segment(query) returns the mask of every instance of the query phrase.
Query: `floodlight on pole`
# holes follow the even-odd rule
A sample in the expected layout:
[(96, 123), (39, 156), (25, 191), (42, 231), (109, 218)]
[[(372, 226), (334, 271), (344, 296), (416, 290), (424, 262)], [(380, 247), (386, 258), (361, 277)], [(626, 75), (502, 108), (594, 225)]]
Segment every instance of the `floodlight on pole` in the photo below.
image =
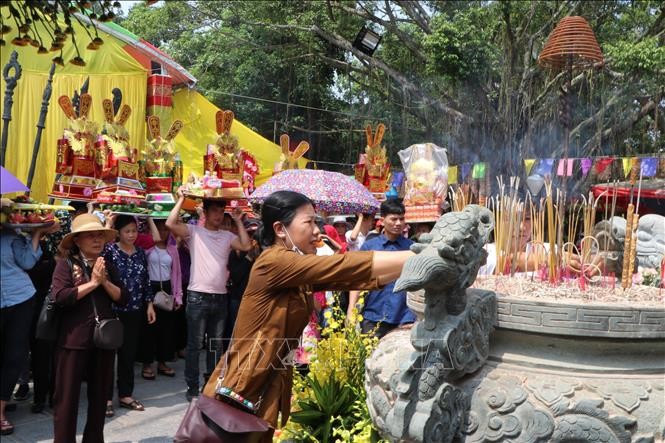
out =
[(353, 46), (354, 47), (367, 55), (371, 57), (377, 49), (380, 42), (382, 38), (382, 36), (374, 31), (365, 26), (363, 26), (356, 37), (354, 41)]

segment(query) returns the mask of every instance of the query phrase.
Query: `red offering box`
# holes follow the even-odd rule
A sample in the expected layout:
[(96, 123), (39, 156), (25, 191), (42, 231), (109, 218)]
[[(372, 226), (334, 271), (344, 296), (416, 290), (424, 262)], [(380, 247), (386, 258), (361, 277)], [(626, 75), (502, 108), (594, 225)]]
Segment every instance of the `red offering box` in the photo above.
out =
[(72, 171), (72, 175), (80, 176), (93, 177), (95, 176), (95, 167), (93, 158), (83, 157), (74, 157)]
[(434, 222), (438, 220), (440, 216), (440, 211), (438, 205), (434, 204), (429, 205), (409, 205), (405, 206), (405, 220), (407, 223), (428, 222)]
[(139, 178), (139, 166), (137, 163), (133, 163), (126, 161), (122, 160), (118, 160), (118, 176), (131, 179), (138, 180)]
[(147, 193), (151, 194), (164, 193), (171, 193), (173, 180), (171, 177), (146, 177), (146, 189)]

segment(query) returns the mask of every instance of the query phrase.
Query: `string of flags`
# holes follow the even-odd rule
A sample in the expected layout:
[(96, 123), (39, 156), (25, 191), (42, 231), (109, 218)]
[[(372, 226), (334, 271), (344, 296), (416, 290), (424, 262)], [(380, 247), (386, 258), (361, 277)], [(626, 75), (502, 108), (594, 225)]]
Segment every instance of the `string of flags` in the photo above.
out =
[[(580, 172), (582, 177), (586, 177), (592, 170), (597, 174), (601, 174), (616, 161), (620, 161), (623, 178), (627, 178), (631, 170), (633, 159), (637, 159), (640, 165), (640, 172), (643, 178), (657, 177), (659, 169), (665, 175), (665, 157), (621, 157), (606, 156), (602, 157), (591, 157), (560, 159), (548, 158), (534, 159), (523, 159), (525, 175), (557, 176), (561, 177), (566, 176), (570, 177)], [(464, 163), (457, 165), (450, 165), (448, 169), (448, 183), (452, 185), (466, 180), (470, 174), (472, 179), (484, 179), (488, 169), (488, 163), (484, 162)]]

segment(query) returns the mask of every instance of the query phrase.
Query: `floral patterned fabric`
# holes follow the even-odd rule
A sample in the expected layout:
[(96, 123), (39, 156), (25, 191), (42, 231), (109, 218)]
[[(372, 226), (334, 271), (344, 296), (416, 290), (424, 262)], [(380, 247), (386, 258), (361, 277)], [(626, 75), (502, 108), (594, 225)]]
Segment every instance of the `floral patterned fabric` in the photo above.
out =
[(329, 171), (304, 169), (300, 170), (289, 170), (283, 171), (269, 179), (266, 183), (256, 188), (255, 192), (248, 198), (251, 203), (261, 203), (273, 192), (284, 190), (299, 192), (313, 200), (318, 210), (336, 214), (374, 213), (378, 211), (380, 204), (376, 198), (360, 183), (354, 179), (339, 173)]
[(137, 311), (145, 308), (145, 304), (153, 301), (154, 297), (149, 278), (147, 260), (145, 251), (139, 247), (135, 247), (135, 251), (131, 256), (125, 252), (115, 243), (107, 244), (103, 253), (105, 260), (114, 264), (118, 270), (124, 285), (129, 295), (129, 298), (126, 305), (122, 307), (114, 306), (115, 310), (124, 312), (133, 311)]

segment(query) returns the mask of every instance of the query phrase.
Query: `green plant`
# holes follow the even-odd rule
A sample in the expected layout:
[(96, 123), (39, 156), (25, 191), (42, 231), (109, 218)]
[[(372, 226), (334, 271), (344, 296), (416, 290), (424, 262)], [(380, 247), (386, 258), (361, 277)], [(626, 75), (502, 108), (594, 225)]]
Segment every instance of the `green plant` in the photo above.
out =
[(315, 376), (309, 375), (304, 379), (314, 398), (297, 401), (297, 406), (299, 410), (291, 414), (291, 420), (305, 428), (311, 430), (310, 434), (322, 443), (329, 442), (333, 432), (333, 426), (339, 417), (346, 414), (353, 405), (355, 398), (353, 391), (349, 385), (338, 380), (332, 373), (326, 382), (320, 384)]
[(295, 374), (293, 386), (293, 411), (289, 421), (279, 434), (276, 441), (319, 442), (342, 442), (365, 443), (381, 441), (374, 429), (366, 404), (366, 395), (364, 387), (364, 364), (378, 342), (373, 336), (362, 334), (354, 325), (363, 318), (354, 310), (350, 319), (345, 319), (344, 313), (337, 307), (333, 307), (332, 312), (326, 315), (329, 326), (322, 331), (322, 338), (318, 343), (307, 376)]

